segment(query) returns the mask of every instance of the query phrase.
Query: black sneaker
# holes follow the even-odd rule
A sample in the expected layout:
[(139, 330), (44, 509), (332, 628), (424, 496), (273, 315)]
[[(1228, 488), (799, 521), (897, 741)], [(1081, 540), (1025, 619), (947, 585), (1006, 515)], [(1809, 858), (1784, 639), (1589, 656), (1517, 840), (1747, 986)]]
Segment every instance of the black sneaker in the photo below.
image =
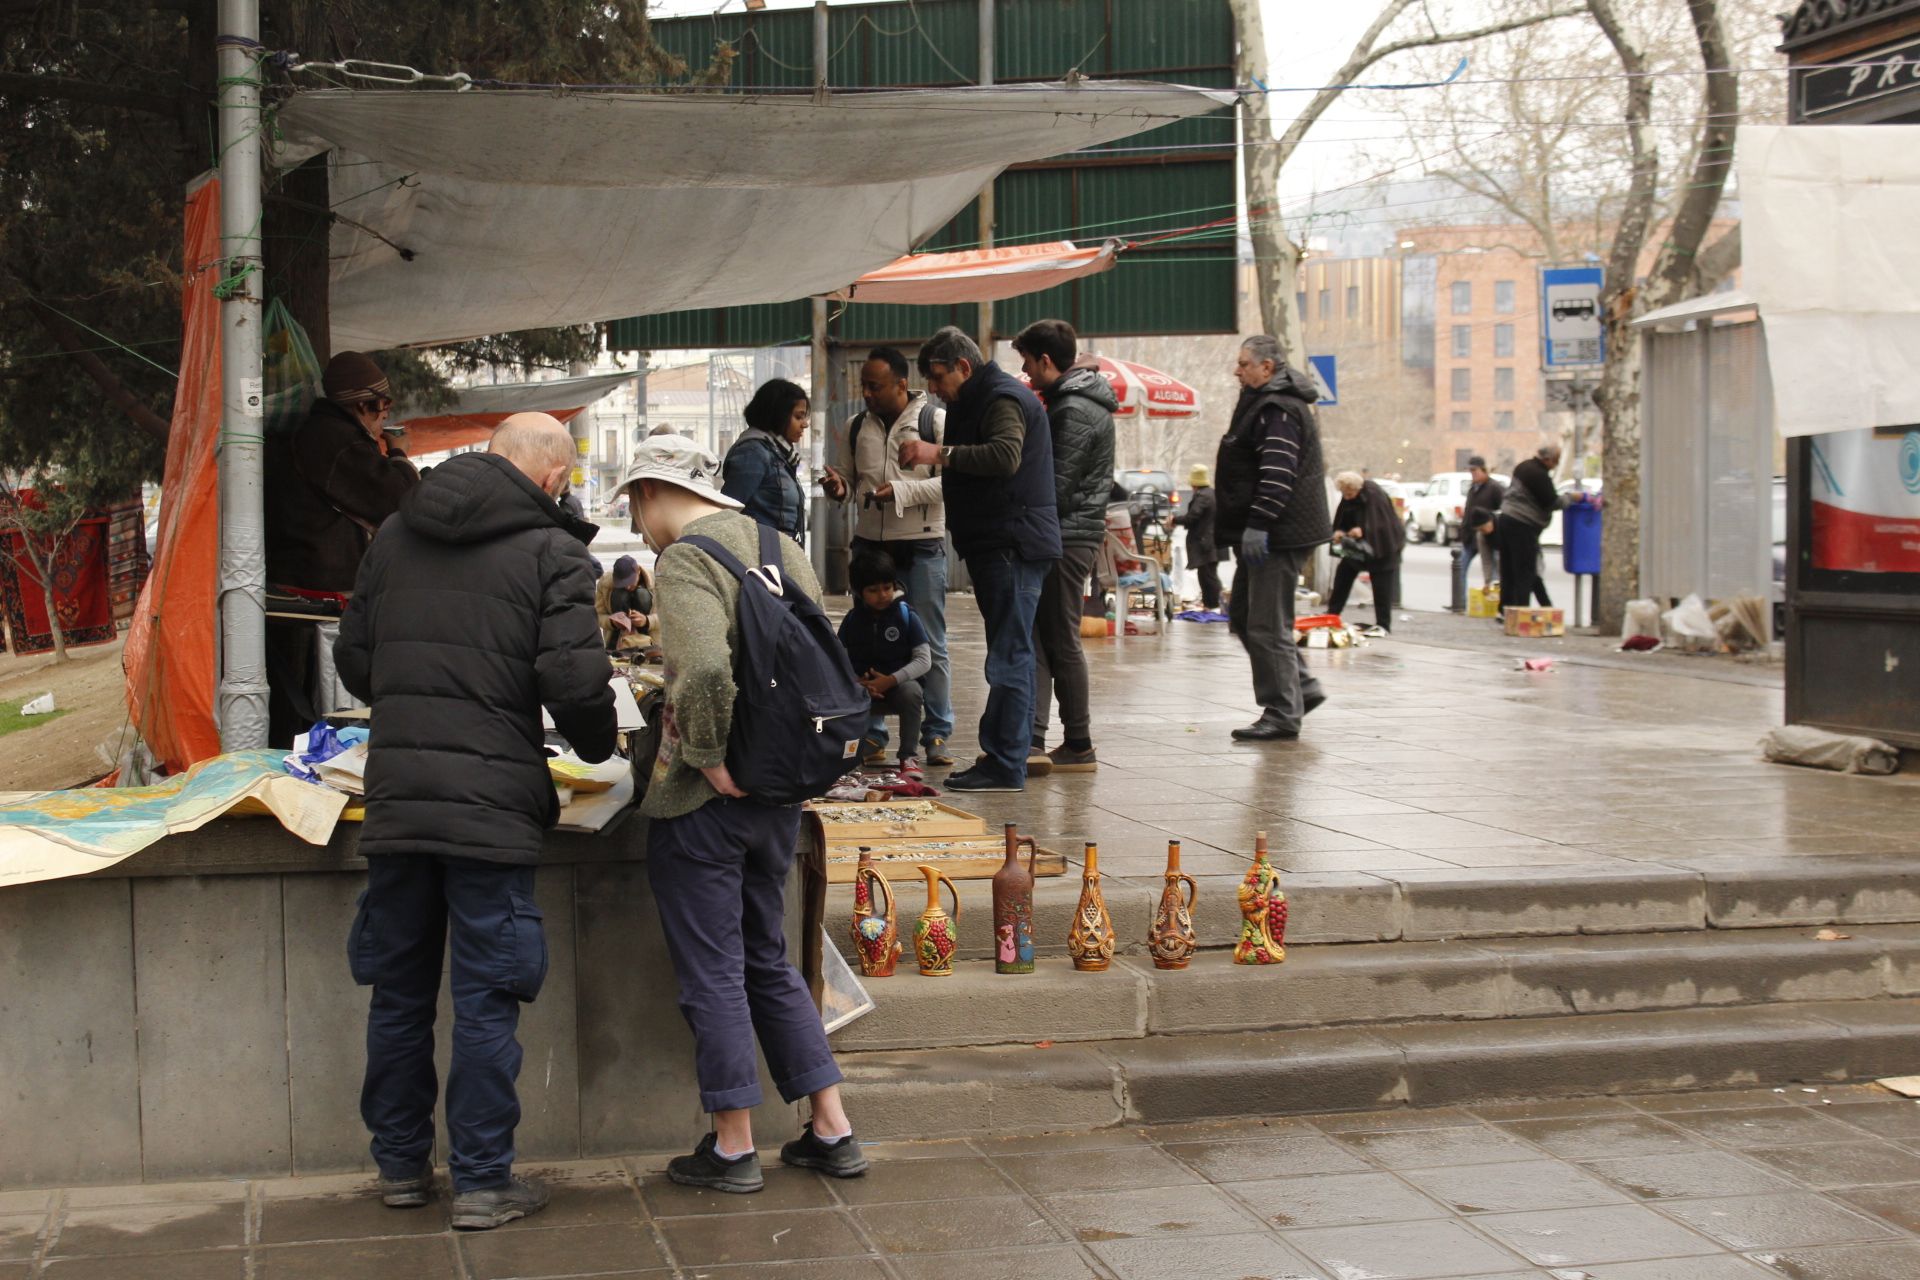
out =
[(432, 1198), (432, 1183), (433, 1165), (427, 1160), (415, 1173), (399, 1177), (389, 1177), (382, 1173), (378, 1181), (378, 1188), (385, 1206), (396, 1208), (416, 1208), (426, 1206)]
[(816, 1170), (836, 1178), (852, 1178), (862, 1176), (869, 1169), (869, 1162), (855, 1137), (850, 1134), (840, 1139), (830, 1141), (817, 1137), (809, 1122), (802, 1135), (784, 1145), (781, 1151), (781, 1161), (789, 1166)]
[(765, 1184), (757, 1152), (751, 1151), (741, 1156), (730, 1159), (719, 1156), (716, 1149), (716, 1135), (710, 1132), (701, 1139), (692, 1154), (673, 1158), (669, 1163), (667, 1173), (670, 1181), (681, 1185), (702, 1187), (729, 1193), (745, 1194), (761, 1191)]
[(950, 775), (945, 784), (949, 791), (978, 792), (1024, 792), (1024, 779), (1012, 783), (986, 771), (985, 766), (977, 766), (955, 774)]
[(452, 1201), (451, 1226), (457, 1230), (488, 1230), (537, 1213), (548, 1205), (551, 1195), (546, 1185), (536, 1179), (514, 1176), (501, 1186), (458, 1192)]

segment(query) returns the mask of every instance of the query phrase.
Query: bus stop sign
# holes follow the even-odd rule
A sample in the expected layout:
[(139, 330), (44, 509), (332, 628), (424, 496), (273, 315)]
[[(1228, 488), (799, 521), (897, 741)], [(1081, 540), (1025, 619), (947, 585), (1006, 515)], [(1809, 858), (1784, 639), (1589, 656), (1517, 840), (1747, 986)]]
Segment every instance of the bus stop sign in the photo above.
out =
[(1602, 271), (1601, 267), (1543, 268), (1541, 310), (1543, 367), (1550, 369), (1601, 365), (1604, 361), (1604, 340), (1601, 311)]

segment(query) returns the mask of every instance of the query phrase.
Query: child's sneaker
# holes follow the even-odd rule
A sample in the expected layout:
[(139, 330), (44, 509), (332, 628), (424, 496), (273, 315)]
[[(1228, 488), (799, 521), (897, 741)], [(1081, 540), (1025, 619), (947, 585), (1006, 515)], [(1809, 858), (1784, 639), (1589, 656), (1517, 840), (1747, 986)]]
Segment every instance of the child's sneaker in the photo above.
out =
[(921, 765), (917, 757), (911, 756), (905, 756), (899, 760), (897, 771), (902, 778), (917, 781), (922, 781), (924, 777)]

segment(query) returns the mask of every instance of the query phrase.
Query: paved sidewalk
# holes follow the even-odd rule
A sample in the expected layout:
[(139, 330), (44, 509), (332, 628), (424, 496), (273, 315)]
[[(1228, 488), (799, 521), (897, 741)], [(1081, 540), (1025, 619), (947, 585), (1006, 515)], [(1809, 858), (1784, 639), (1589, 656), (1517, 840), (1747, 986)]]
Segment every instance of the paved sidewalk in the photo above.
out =
[(791, 1280), (1065, 1280), (1233, 1280), (1257, 1277), (1404, 1280), (1473, 1276), (1501, 1280), (1912, 1280), (1920, 1269), (1920, 1104), (1858, 1085), (1816, 1092), (1794, 1089), (1296, 1117), (1002, 1140), (876, 1145), (869, 1176), (849, 1183), (773, 1168), (766, 1192), (740, 1198), (672, 1186), (656, 1160), (589, 1162), (546, 1169), (559, 1186), (547, 1213), (490, 1233), (449, 1233), (445, 1200), (412, 1212), (383, 1209), (365, 1177), (0, 1194), (0, 1260), (3, 1280), (488, 1280), (600, 1276)]

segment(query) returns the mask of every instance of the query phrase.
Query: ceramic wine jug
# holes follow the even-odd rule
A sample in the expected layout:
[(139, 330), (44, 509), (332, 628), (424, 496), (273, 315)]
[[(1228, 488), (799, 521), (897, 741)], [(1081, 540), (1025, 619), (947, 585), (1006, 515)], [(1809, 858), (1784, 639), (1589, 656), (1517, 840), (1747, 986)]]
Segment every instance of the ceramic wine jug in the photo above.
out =
[(876, 978), (891, 977), (903, 948), (898, 938), (896, 901), (890, 884), (873, 865), (869, 850), (861, 848), (854, 883), (854, 906), (851, 930), (853, 943), (863, 976)]
[(1278, 872), (1268, 861), (1267, 832), (1257, 832), (1254, 863), (1236, 892), (1243, 921), (1241, 936), (1234, 950), (1234, 963), (1247, 965), (1279, 964), (1285, 960), (1284, 937), (1288, 908)]
[(1105, 971), (1110, 965), (1116, 943), (1116, 937), (1104, 899), (1098, 867), (1097, 844), (1090, 842), (1085, 845), (1085, 866), (1081, 893), (1068, 943), (1069, 951), (1076, 969), (1091, 972)]
[(1157, 968), (1164, 970), (1185, 969), (1197, 947), (1197, 939), (1192, 922), (1192, 911), (1197, 898), (1197, 885), (1192, 877), (1183, 873), (1180, 866), (1181, 841), (1169, 841), (1163, 893), (1147, 936), (1149, 951)]
[[(992, 878), (992, 895), (996, 974), (1024, 974), (1034, 972), (1034, 948), (1032, 932), (1033, 903), (1037, 846), (1032, 838), (1019, 836), (1016, 824), (1008, 823), (1005, 827), (1005, 862)], [(1029, 856), (1024, 866), (1019, 857), (1023, 845)]]
[[(916, 868), (926, 878), (927, 904), (914, 926), (915, 949), (920, 973), (925, 976), (951, 976), (957, 945), (957, 920), (960, 913), (957, 891), (952, 881), (934, 866), (921, 864)], [(950, 918), (941, 905), (939, 899), (939, 887), (943, 882), (952, 896), (953, 913)]]

